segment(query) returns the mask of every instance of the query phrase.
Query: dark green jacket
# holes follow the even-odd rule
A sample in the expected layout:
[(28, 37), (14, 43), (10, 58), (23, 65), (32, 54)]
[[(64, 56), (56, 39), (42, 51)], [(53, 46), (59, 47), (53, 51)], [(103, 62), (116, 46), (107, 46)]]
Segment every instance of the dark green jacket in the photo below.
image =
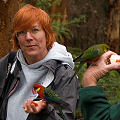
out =
[(83, 115), (84, 120), (120, 120), (120, 100), (117, 105), (111, 105), (107, 100), (106, 95), (103, 91), (103, 88), (99, 86), (91, 86), (89, 87), (83, 88), (79, 90), (80, 103), (81, 111)]

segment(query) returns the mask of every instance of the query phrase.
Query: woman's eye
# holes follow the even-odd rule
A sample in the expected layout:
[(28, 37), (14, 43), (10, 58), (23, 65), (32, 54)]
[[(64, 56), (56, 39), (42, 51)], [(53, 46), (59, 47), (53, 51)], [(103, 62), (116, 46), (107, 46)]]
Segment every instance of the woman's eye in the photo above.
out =
[(40, 30), (38, 29), (33, 29), (32, 32), (38, 32)]
[(17, 35), (18, 37), (22, 35), (25, 35), (26, 33), (26, 31), (21, 31), (17, 33)]
[(23, 34), (27, 32), (26, 31), (20, 31), (19, 34)]

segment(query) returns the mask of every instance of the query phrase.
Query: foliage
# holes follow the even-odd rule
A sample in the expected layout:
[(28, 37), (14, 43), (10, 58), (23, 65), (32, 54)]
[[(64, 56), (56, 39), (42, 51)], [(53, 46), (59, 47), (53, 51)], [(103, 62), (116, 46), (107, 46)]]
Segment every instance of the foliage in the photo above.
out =
[(52, 26), (53, 30), (57, 33), (56, 38), (57, 41), (61, 43), (63, 43), (64, 39), (65, 38), (66, 38), (70, 39), (72, 35), (73, 38), (73, 35), (69, 28), (68, 29), (68, 25), (73, 25), (79, 27), (79, 24), (82, 20), (82, 16), (79, 18), (75, 18), (69, 21), (65, 21), (57, 20), (56, 22), (55, 18), (52, 22)]
[(54, 0), (56, 1), (50, 0), (37, 0), (38, 2), (38, 7), (39, 7), (43, 10), (47, 12), (49, 8), (55, 5), (56, 5), (60, 4), (61, 0)]
[[(61, 15), (60, 13), (56, 13), (51, 15), (50, 15), (52, 22), (52, 27), (54, 32), (55, 30), (55, 34), (56, 40), (60, 43), (64, 43), (64, 38), (66, 38), (70, 39), (72, 35), (73, 38), (73, 35), (69, 28), (68, 29), (68, 25), (73, 25), (79, 27), (80, 24), (78, 23), (85, 21), (85, 19), (84, 15), (82, 15), (78, 18), (75, 18), (69, 21), (68, 20), (64, 21), (62, 21), (59, 19), (56, 18), (65, 18), (63, 17), (67, 18), (67, 15)], [(38, 2), (38, 7), (39, 7), (47, 12), (48, 12), (49, 9), (55, 5), (56, 5), (60, 4), (61, 0), (53, 0), (55, 1), (51, 0), (37, 0)]]
[(76, 119), (77, 120), (83, 120), (82, 114), (80, 108), (78, 108), (75, 113)]
[(120, 86), (119, 88), (120, 82), (120, 73), (114, 70), (112, 71), (110, 71), (104, 78), (100, 79), (98, 83), (100, 84), (98, 85), (101, 85), (104, 89), (104, 90), (107, 95), (108, 101), (112, 104), (116, 104), (118, 101), (120, 97), (120, 91), (119, 93), (120, 89)]

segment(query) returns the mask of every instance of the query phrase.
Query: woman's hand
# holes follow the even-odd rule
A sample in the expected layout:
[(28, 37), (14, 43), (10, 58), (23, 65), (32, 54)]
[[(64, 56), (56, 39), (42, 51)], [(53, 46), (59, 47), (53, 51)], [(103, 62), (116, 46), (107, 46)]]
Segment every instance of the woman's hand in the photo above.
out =
[(40, 112), (44, 109), (46, 108), (47, 104), (46, 102), (42, 100), (36, 101), (34, 102), (38, 104), (39, 105), (34, 104), (32, 100), (28, 99), (24, 104), (23, 107), (25, 112), (27, 113), (31, 113), (35, 114)]
[(108, 72), (112, 70), (116, 70), (120, 69), (120, 62), (115, 63), (111, 64), (110, 63), (110, 59), (108, 59), (112, 56), (110, 55), (115, 55), (117, 54), (111, 51), (107, 51), (109, 52), (104, 53), (98, 60), (93, 63), (96, 65), (92, 65), (88, 68), (83, 77), (82, 84), (83, 87), (91, 86), (95, 86), (97, 85), (97, 81), (101, 78), (105, 76)]

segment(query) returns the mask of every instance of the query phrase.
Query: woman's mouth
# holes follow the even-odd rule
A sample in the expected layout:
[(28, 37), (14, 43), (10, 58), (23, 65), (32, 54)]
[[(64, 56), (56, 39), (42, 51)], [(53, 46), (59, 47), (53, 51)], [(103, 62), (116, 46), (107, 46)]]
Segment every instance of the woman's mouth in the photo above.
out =
[(31, 48), (32, 48), (36, 46), (37, 45), (29, 45), (26, 47)]

